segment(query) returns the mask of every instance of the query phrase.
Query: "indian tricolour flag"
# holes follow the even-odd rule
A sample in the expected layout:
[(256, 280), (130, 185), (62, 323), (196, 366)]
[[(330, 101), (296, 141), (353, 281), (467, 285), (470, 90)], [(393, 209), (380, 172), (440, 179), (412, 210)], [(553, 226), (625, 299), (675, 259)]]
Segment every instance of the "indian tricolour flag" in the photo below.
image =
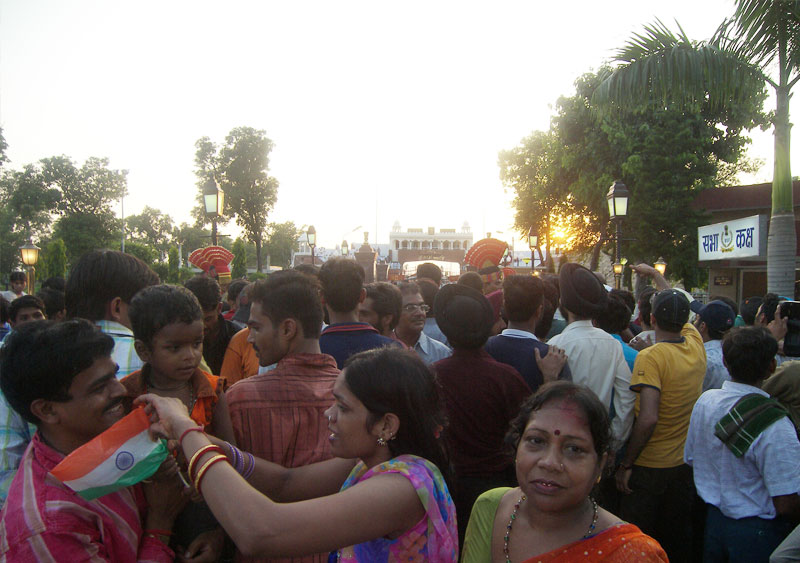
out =
[(168, 451), (163, 441), (153, 441), (148, 434), (149, 420), (142, 408), (137, 408), (104, 432), (71, 453), (52, 470), (51, 474), (88, 501), (137, 483), (152, 476), (168, 455)]

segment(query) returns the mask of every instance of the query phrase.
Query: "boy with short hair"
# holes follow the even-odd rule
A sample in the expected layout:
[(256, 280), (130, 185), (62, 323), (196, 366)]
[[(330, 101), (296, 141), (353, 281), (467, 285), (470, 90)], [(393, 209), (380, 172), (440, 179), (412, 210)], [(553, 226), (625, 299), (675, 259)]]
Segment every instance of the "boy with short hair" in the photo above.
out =
[(46, 319), (45, 310), (45, 305), (41, 299), (32, 295), (25, 295), (14, 300), (9, 307), (9, 319), (12, 329), (16, 328), (28, 322)]
[(187, 408), (192, 418), (208, 432), (222, 439), (233, 441), (233, 435), (227, 406), (218, 377), (199, 370), (203, 349), (203, 317), (201, 307), (194, 295), (186, 288), (169, 285), (157, 285), (142, 290), (132, 299), (129, 312), (134, 334), (136, 351), (144, 363), (143, 367), (122, 380), (131, 399), (148, 392), (180, 399)]
[(9, 281), (11, 289), (0, 293), (7, 301), (11, 302), (18, 297), (26, 295), (24, 289), (27, 283), (26, 273), (20, 271), (15, 271), (10, 274)]
[(229, 321), (224, 319), (222, 314), (221, 289), (218, 282), (213, 277), (197, 276), (186, 281), (183, 285), (194, 294), (202, 309), (201, 319), (204, 327), (203, 346), (203, 357), (214, 375), (220, 375), (225, 353), (232, 337), (241, 329)]

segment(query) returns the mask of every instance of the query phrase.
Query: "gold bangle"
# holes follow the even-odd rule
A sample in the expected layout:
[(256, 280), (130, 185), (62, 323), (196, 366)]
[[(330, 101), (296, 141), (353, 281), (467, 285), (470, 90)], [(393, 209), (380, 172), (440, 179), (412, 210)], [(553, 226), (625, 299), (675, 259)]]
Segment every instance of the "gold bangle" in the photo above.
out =
[(197, 492), (201, 494), (200, 485), (202, 479), (209, 468), (214, 464), (220, 461), (227, 461), (227, 456), (219, 454), (208, 460), (202, 465), (198, 471), (194, 481), (195, 488)]
[(192, 456), (189, 462), (187, 469), (187, 474), (191, 480), (191, 478), (196, 464), (203, 455), (211, 451), (216, 451), (221, 454), (224, 454), (223, 450), (218, 446), (213, 444), (209, 444), (202, 447), (195, 452)]

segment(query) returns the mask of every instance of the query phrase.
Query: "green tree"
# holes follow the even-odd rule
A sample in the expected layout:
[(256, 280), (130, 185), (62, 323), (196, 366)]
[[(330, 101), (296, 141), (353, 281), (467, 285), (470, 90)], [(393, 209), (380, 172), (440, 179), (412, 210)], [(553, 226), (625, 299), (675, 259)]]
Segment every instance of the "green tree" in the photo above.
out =
[(121, 223), (117, 218), (103, 214), (95, 215), (84, 213), (76, 213), (63, 216), (56, 221), (53, 233), (54, 237), (62, 239), (66, 246), (66, 250), (69, 263), (74, 263), (82, 254), (95, 249), (119, 247), (119, 240), (116, 234), (120, 232)]
[(685, 108), (701, 103), (724, 108), (732, 101), (745, 101), (761, 94), (767, 84), (775, 90), (776, 109), (770, 118), (774, 133), (774, 165), (772, 191), (772, 209), (768, 239), (768, 291), (784, 295), (794, 295), (796, 239), (790, 160), (790, 137), (789, 104), (792, 89), (800, 78), (800, 3), (792, 1), (756, 0), (737, 0), (733, 18), (723, 22), (709, 41), (692, 42), (682, 30), (676, 35), (659, 22), (646, 27), (644, 32), (636, 35), (617, 54), (616, 58), (621, 64), (606, 79), (597, 93), (597, 102), (621, 111), (631, 102), (637, 105), (650, 100), (659, 105), (678, 103)]
[[(266, 137), (266, 132), (249, 127), (234, 128), (225, 138), (225, 144), (218, 148), (207, 136), (196, 141), (195, 170), (200, 192), (208, 179), (216, 179), (225, 194), (225, 208), (223, 212), (224, 217), (232, 217), (244, 231), (248, 239), (255, 244), (257, 271), (262, 271), (262, 247), (267, 224), (267, 218), (277, 199), (278, 181), (269, 175), (269, 154), (273, 147), (272, 141)], [(196, 207), (194, 213), (200, 225), (208, 223), (200, 206)], [(197, 201), (202, 201), (200, 194)]]
[(2, 128), (0, 128), (0, 166), (9, 161), (6, 153), (8, 145), (3, 135)]
[(145, 206), (141, 213), (137, 215), (132, 215), (126, 218), (126, 227), (131, 239), (135, 241), (144, 242), (152, 246), (162, 255), (167, 253), (173, 242), (175, 227), (173, 220), (169, 215), (163, 213), (157, 209)]
[(180, 279), (180, 258), (179, 249), (175, 246), (171, 246), (168, 251), (168, 273), (166, 278), (169, 283), (179, 283)]
[(149, 266), (154, 267), (158, 262), (158, 251), (153, 247), (147, 243), (135, 241), (127, 241), (125, 247), (125, 253), (129, 254), (138, 258), (144, 262)]
[(231, 275), (232, 279), (237, 279), (246, 277), (247, 273), (247, 245), (241, 238), (237, 238), (233, 245), (232, 250), (234, 257), (231, 269)]
[[(558, 100), (548, 133), (535, 133), (510, 154), (501, 152), (501, 176), (517, 195), (517, 228), (522, 231), (531, 223), (526, 220), (556, 211), (562, 225), (566, 223), (575, 239), (572, 243), (579, 250), (586, 250), (593, 244), (612, 240), (605, 193), (614, 180), (622, 180), (631, 192), (623, 236), (623, 252), (629, 259), (653, 261), (662, 255), (670, 262), (670, 270), (690, 284), (696, 276), (696, 261), (691, 257), (696, 246), (696, 230), (703, 220), (702, 214), (692, 210), (691, 203), (699, 191), (712, 187), (723, 163), (736, 165), (748, 140), (741, 134), (743, 129), (761, 123), (765, 117), (759, 111), (764, 98), (754, 98), (748, 103), (731, 104), (723, 110), (701, 105), (690, 111), (675, 107), (648, 108), (626, 114), (598, 112), (592, 101), (594, 92), (600, 82), (598, 75), (589, 73), (576, 80), (576, 94)], [(595, 245), (595, 259), (601, 246)]]
[(194, 225), (190, 225), (187, 223), (182, 223), (175, 231), (174, 242), (181, 245), (183, 254), (182, 261), (185, 263), (190, 253), (195, 250), (209, 245), (210, 237), (210, 231), (201, 227)]
[(67, 261), (66, 246), (63, 240), (59, 239), (53, 239), (46, 246), (43, 253), (43, 270), (44, 278), (53, 277), (65, 277), (67, 269)]
[(291, 262), (292, 252), (298, 250), (298, 241), (299, 232), (294, 222), (290, 221), (282, 223), (271, 223), (268, 228), (269, 234), (268, 242), (266, 244), (266, 250), (270, 257), (271, 264), (277, 266), (284, 268), (291, 268)]

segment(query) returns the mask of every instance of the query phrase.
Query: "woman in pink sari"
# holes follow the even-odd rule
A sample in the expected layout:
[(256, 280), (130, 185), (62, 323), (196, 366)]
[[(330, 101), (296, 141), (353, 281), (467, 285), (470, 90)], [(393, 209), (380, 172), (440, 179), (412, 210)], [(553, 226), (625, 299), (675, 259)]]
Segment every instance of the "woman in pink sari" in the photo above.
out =
[(557, 381), (543, 386), (525, 402), (517, 419), (513, 422), (509, 437), (516, 446), (516, 470), (519, 487), (494, 489), (483, 494), (474, 505), (466, 534), (462, 563), (529, 563), (553, 561), (667, 562), (666, 554), (656, 541), (642, 533), (636, 526), (622, 522), (617, 517), (598, 506), (589, 494), (599, 479), (608, 457), (611, 438), (609, 421), (605, 408), (588, 388), (565, 381)]

